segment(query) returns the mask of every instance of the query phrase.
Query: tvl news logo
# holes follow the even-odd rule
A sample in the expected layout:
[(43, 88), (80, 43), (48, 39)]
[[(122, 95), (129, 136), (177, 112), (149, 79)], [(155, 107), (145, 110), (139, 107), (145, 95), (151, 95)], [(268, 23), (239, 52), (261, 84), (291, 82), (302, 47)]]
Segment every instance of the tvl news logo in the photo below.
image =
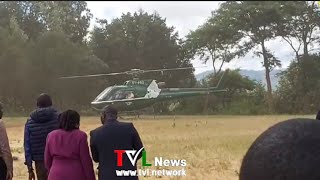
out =
[[(119, 176), (186, 176), (186, 172), (184, 168), (180, 169), (170, 170), (165, 169), (161, 170), (153, 170), (145, 167), (151, 167), (152, 165), (153, 164), (147, 162), (147, 154), (143, 147), (139, 150), (114, 150), (115, 155), (116, 153), (117, 159), (117, 165), (119, 168), (123, 167), (127, 167), (129, 166), (123, 164), (124, 153), (127, 156), (132, 166), (135, 166), (137, 162), (139, 155), (141, 155), (142, 161), (142, 165), (143, 169), (135, 170), (120, 169), (116, 170), (116, 175)], [(186, 160), (182, 159), (182, 160), (173, 159), (175, 160), (164, 159), (163, 157), (155, 157), (154, 162), (154, 166), (161, 167), (184, 167), (187, 165)]]

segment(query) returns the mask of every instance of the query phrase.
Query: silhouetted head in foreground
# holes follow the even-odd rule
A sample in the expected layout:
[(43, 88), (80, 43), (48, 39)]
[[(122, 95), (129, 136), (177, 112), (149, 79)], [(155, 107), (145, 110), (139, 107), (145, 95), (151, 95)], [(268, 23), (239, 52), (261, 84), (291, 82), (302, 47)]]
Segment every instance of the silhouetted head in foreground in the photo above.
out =
[(313, 119), (291, 119), (277, 124), (268, 129), (257, 138), (251, 146), (244, 157), (240, 170), (240, 180), (320, 180), (320, 174), (319, 167), (320, 163), (320, 121), (316, 121)]
[(67, 131), (71, 131), (75, 129), (79, 129), (80, 123), (80, 117), (79, 113), (73, 110), (69, 110), (62, 112), (59, 116), (59, 128), (64, 130)]
[(117, 117), (118, 113), (117, 109), (111, 106), (109, 106), (105, 108), (104, 109), (101, 115), (101, 121), (103, 125), (106, 121), (110, 121), (117, 120)]
[(37, 99), (37, 107), (42, 108), (44, 108), (52, 106), (52, 100), (50, 96), (44, 93), (42, 93), (42, 95), (41, 93)]

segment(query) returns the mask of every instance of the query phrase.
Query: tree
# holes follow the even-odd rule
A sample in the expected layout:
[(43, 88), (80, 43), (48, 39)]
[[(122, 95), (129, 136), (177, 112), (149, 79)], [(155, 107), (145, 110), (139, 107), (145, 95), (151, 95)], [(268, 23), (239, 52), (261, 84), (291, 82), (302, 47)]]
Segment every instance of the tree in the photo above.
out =
[(83, 1), (19, 1), (4, 1), (0, 3), (0, 13), (3, 13), (3, 22), (7, 21), (12, 16), (16, 17), (18, 23), (21, 28), (29, 38), (31, 40), (35, 40), (42, 33), (46, 31), (50, 31), (63, 32), (68, 35), (72, 42), (82, 43), (84, 39), (88, 32), (88, 30), (92, 16), (89, 9), (87, 7), (87, 3)]
[[(226, 70), (220, 84), (220, 89), (226, 89), (226, 92), (220, 92), (207, 96), (195, 97), (191, 97), (186, 99), (182, 102), (178, 108), (178, 111), (189, 114), (206, 113), (224, 113), (222, 112), (231, 113), (240, 113), (243, 111), (250, 113), (250, 110), (246, 110), (246, 108), (252, 108), (256, 113), (261, 112), (262, 107), (264, 104), (264, 87), (261, 88), (262, 85), (240, 74), (240, 69), (234, 70)], [(216, 86), (222, 74), (218, 75), (212, 74), (206, 77), (198, 87), (209, 87)], [(207, 106), (206, 101), (209, 101)], [(254, 108), (255, 105), (259, 108)], [(203, 113), (203, 108), (205, 110)]]
[[(240, 69), (235, 69), (237, 70), (228, 70), (226, 71), (223, 79), (221, 80), (220, 87), (225, 89), (228, 91), (225, 93), (223, 93), (223, 99), (226, 100), (230, 100), (234, 99), (238, 95), (248, 91), (252, 91), (253, 90), (255, 86), (255, 82), (251, 80), (247, 77), (243, 77), (240, 73)], [(212, 75), (208, 77), (208, 80), (209, 86), (214, 86), (218, 83), (219, 79), (217, 78), (220, 76), (213, 76), (213, 73)], [(223, 107), (225, 107), (225, 101), (223, 101)]]
[(86, 46), (73, 43), (63, 32), (47, 32), (40, 36), (34, 45), (30, 59), (30, 63), (32, 65), (31, 79), (37, 80), (30, 82), (35, 91), (34, 92), (34, 96), (42, 92), (47, 92), (57, 97), (59, 106), (61, 107), (70, 106), (79, 108), (76, 104), (87, 104), (105, 87), (104, 82), (98, 79), (94, 81), (90, 79), (60, 80), (57, 78), (64, 76), (69, 76), (90, 73), (103, 73), (108, 67), (104, 62), (92, 55)]
[[(310, 46), (320, 38), (319, 31), (319, 25), (316, 24), (320, 22), (320, 17), (316, 12), (316, 1), (287, 1), (285, 2), (281, 2), (281, 22), (277, 28), (277, 32), (291, 47), (295, 53), (296, 59), (300, 64), (300, 53), (301, 45), (303, 48), (303, 55), (306, 56), (308, 55), (310, 50)], [(297, 42), (298, 46), (295, 46), (295, 41)]]
[(255, 50), (255, 54), (263, 57), (263, 65), (265, 69), (268, 94), (269, 108), (273, 107), (272, 106), (272, 88), (271, 84), (270, 73), (274, 67), (281, 65), (280, 60), (275, 57), (267, 48), (265, 44), (268, 41), (273, 39), (277, 37), (275, 29), (278, 24), (279, 24), (281, 15), (279, 9), (280, 5), (276, 2), (241, 1), (239, 2), (236, 1), (232, 2), (224, 2), (221, 6), (216, 12), (222, 17), (224, 17), (224, 23), (234, 26), (241, 32), (243, 36), (243, 40), (248, 40), (245, 47), (248, 48), (260, 47), (260, 50)]
[(62, 31), (69, 37), (72, 42), (81, 43), (84, 39), (88, 32), (88, 29), (90, 25), (90, 21), (92, 17), (90, 10), (89, 10), (85, 1), (46, 1), (41, 4), (43, 10), (45, 14), (45, 20), (47, 29), (57, 31)]
[[(320, 99), (318, 98), (320, 97), (319, 90), (320, 86), (318, 78), (320, 75), (320, 55), (310, 55), (308, 56), (303, 56), (300, 63), (296, 62), (292, 62), (286, 71), (283, 72), (280, 79), (278, 88), (276, 92), (278, 101), (277, 102), (278, 109), (280, 112), (303, 113), (313, 113), (318, 111)], [(304, 88), (299, 88), (299, 84), (301, 84), (301, 74), (298, 72), (302, 70), (305, 74)]]
[(25, 48), (26, 50), (27, 45), (26, 43), (27, 37), (20, 28), (15, 18), (16, 17), (10, 17), (9, 23), (7, 27), (0, 27), (0, 73), (1, 71), (0, 80), (0, 84), (6, 88), (1, 88), (0, 93), (0, 98), (6, 103), (12, 104), (12, 109), (16, 110), (18, 106), (21, 106), (21, 102), (24, 98), (23, 93), (28, 92), (28, 88), (22, 89), (20, 85), (26, 85), (26, 81), (24, 73), (26, 72), (26, 63), (24, 57), (26, 53)]
[[(224, 22), (224, 18), (215, 12), (213, 12), (212, 15), (207, 22), (194, 31), (192, 31), (187, 35), (187, 39), (185, 43), (185, 48), (187, 48), (192, 57), (199, 56), (206, 64), (208, 60), (212, 60), (213, 63), (214, 75), (216, 75), (220, 73), (225, 62), (229, 62), (233, 59), (238, 56), (239, 57), (244, 54), (244, 48), (239, 45), (242, 38), (242, 34), (231, 24), (227, 24)], [(216, 64), (220, 62), (220, 66)]]
[[(281, 13), (282, 17), (281, 22), (276, 30), (278, 35), (279, 35), (290, 45), (293, 50), (295, 54), (298, 65), (297, 73), (300, 83), (296, 87), (301, 94), (297, 94), (297, 96), (303, 96), (307, 86), (305, 85), (307, 76), (305, 71), (301, 68), (304, 63), (300, 60), (307, 60), (309, 55), (311, 51), (310, 47), (311, 48), (317, 40), (320, 40), (319, 31), (319, 27), (317, 24), (320, 20), (320, 16), (317, 15), (315, 2), (301, 1), (292, 2), (288, 1), (289, 2), (281, 2)], [(301, 46), (303, 50), (301, 55)], [(304, 70), (308, 71), (307, 69)]]
[[(188, 53), (191, 58), (195, 58), (197, 56), (206, 63), (210, 59), (213, 63), (213, 75), (218, 75), (222, 70), (224, 63), (229, 62), (235, 58), (243, 56), (248, 48), (246, 43), (242, 44), (240, 42), (242, 38), (242, 35), (234, 25), (225, 23), (224, 16), (220, 16), (220, 14), (216, 12), (212, 12), (212, 16), (204, 24), (194, 31), (192, 31), (187, 35), (187, 39), (184, 44), (184, 47)], [(209, 98), (206, 98), (205, 103), (204, 110), (206, 112)]]
[[(177, 33), (174, 33), (174, 27), (168, 27), (166, 24), (166, 20), (160, 17), (157, 13), (149, 14), (140, 10), (139, 12), (123, 14), (120, 18), (115, 18), (110, 24), (105, 20), (99, 20), (100, 26), (96, 26), (91, 34), (90, 46), (96, 56), (108, 64), (113, 70), (112, 72), (127, 71), (133, 68), (146, 69), (154, 69), (171, 68), (191, 66), (190, 62), (180, 43), (181, 43)], [(150, 73), (141, 75), (141, 78), (152, 78), (157, 77), (157, 81), (165, 81), (167, 86), (176, 87), (180, 85), (185, 85), (190, 87), (194, 81), (194, 75), (192, 74), (192, 70), (184, 70), (186, 71), (166, 72), (162, 75), (158, 73)], [(129, 77), (119, 76), (117, 77), (113, 77), (113, 83), (126, 81)], [(180, 83), (179, 80), (186, 80)]]

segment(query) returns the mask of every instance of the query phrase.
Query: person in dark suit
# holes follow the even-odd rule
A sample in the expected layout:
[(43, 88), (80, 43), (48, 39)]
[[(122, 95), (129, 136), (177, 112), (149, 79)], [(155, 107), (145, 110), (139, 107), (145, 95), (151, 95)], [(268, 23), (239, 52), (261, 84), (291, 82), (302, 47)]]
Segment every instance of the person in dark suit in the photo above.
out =
[(320, 120), (320, 110), (319, 110), (316, 116), (316, 120)]
[(308, 119), (298, 118), (296, 119), (292, 119), (281, 122), (274, 125), (262, 133), (252, 144), (245, 155), (242, 162), (239, 180), (320, 180), (320, 172), (317, 167), (320, 163), (320, 121), (316, 121), (313, 119)]
[[(143, 144), (137, 131), (132, 123), (120, 122), (117, 119), (117, 110), (109, 105), (102, 113), (101, 118), (102, 126), (90, 132), (90, 145), (92, 157), (95, 162), (99, 163), (98, 172), (98, 176), (100, 180), (105, 180), (109, 179), (116, 180), (120, 179), (133, 180), (138, 180), (138, 176), (122, 176), (117, 176), (116, 170), (137, 170), (137, 166), (135, 163), (134, 167), (125, 153), (122, 154), (122, 166), (119, 167), (117, 163), (118, 163), (117, 158), (118, 154), (114, 150), (134, 150), (138, 151), (143, 148)], [(138, 160), (142, 157), (142, 153), (139, 153)]]

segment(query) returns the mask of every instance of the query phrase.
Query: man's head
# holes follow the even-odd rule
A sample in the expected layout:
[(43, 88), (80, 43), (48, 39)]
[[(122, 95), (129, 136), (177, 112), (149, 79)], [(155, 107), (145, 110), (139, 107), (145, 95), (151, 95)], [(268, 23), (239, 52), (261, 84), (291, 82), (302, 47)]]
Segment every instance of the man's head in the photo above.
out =
[(271, 127), (261, 134), (253, 143), (244, 157), (240, 170), (240, 180), (272, 180), (279, 179), (302, 180), (300, 179), (316, 180), (320, 179), (320, 171), (318, 171), (318, 166), (320, 163), (320, 121), (316, 121), (313, 119), (291, 119), (277, 124)]
[(111, 120), (116, 120), (117, 118), (118, 113), (117, 109), (111, 106), (107, 106), (102, 112), (101, 117), (101, 121), (103, 125), (106, 121)]
[(42, 93), (42, 95), (41, 93), (37, 99), (37, 107), (40, 108), (44, 108), (52, 106), (52, 100), (50, 96), (44, 93)]
[(3, 113), (3, 105), (0, 101), (0, 119), (2, 119)]

